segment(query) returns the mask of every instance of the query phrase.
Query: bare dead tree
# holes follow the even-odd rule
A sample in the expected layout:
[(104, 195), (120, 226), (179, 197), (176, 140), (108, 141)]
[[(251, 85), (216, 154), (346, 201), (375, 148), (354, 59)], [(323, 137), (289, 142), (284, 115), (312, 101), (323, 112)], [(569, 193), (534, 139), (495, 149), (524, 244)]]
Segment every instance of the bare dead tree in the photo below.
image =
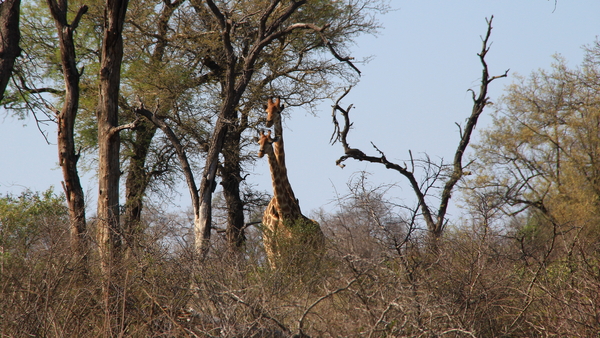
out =
[[(345, 109), (340, 106), (340, 101), (350, 92), (351, 88), (347, 89), (334, 105), (332, 114), (333, 118), (334, 130), (332, 137), (332, 144), (338, 141), (342, 144), (345, 154), (336, 161), (337, 166), (345, 167), (343, 162), (349, 158), (356, 160), (382, 164), (388, 169), (397, 171), (408, 180), (418, 200), (418, 204), (426, 223), (430, 238), (436, 240), (442, 235), (445, 225), (445, 217), (453, 189), (464, 174), (463, 155), (470, 141), (471, 135), (481, 114), (489, 101), (487, 94), (489, 84), (495, 80), (507, 76), (508, 70), (501, 75), (495, 76), (490, 76), (485, 58), (490, 48), (488, 44), (492, 28), (493, 15), (489, 20), (485, 19), (488, 27), (486, 34), (482, 39), (482, 48), (478, 55), (483, 68), (480, 88), (478, 96), (472, 89), (473, 107), (464, 129), (459, 124), (460, 134), (460, 141), (454, 155), (454, 161), (449, 165), (451, 169), (443, 186), (440, 196), (440, 203), (436, 213), (426, 199), (429, 189), (433, 185), (428, 185), (424, 188), (417, 180), (414, 173), (415, 161), (409, 149), (411, 169), (406, 166), (391, 162), (386, 157), (383, 151), (372, 144), (379, 155), (375, 156), (368, 155), (359, 149), (350, 147), (347, 140), (348, 133), (352, 124), (349, 117), (349, 113), (353, 106), (352, 104)], [(432, 178), (435, 182), (442, 177), (442, 171), (445, 166), (441, 165), (438, 169), (438, 174)], [(341, 114), (344, 120), (342, 127), (337, 120), (337, 111)]]

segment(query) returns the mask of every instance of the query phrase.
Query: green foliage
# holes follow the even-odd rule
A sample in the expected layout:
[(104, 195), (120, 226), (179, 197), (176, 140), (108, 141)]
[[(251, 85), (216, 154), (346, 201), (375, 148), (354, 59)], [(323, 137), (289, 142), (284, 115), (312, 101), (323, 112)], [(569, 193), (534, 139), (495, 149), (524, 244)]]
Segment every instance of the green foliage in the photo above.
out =
[[(545, 215), (545, 229), (551, 229), (555, 226), (565, 226), (564, 231), (570, 227), (587, 228), (588, 235), (599, 236), (600, 202), (600, 128), (600, 86), (597, 80), (600, 69), (598, 64), (591, 61), (600, 54), (600, 47), (588, 49), (588, 55), (580, 67), (573, 69), (567, 67), (566, 61), (558, 57), (551, 70), (540, 70), (527, 77), (517, 77), (516, 82), (509, 87), (497, 106), (492, 126), (482, 132), (482, 140), (475, 146), (478, 163), (475, 171), (478, 175), (468, 183), (479, 192), (493, 197), (494, 204), (507, 212), (516, 212), (532, 207), (537, 210), (532, 216), (541, 213)], [(533, 229), (530, 224), (521, 230), (533, 233), (541, 229)], [(532, 220), (539, 223), (539, 218)]]
[(304, 217), (301, 217), (295, 220), (285, 222), (285, 226), (290, 229), (290, 230), (293, 235), (297, 235), (303, 237), (310, 237), (320, 235), (321, 231), (319, 224), (315, 221)]
[(303, 278), (297, 274), (300, 270), (303, 273), (308, 270), (317, 272), (320, 268), (321, 261), (326, 247), (325, 239), (319, 224), (316, 221), (303, 217), (293, 220), (287, 220), (273, 231), (261, 225), (260, 228), (262, 232), (265, 245), (270, 247), (274, 254), (273, 257), (269, 257), (270, 263), (275, 265), (277, 270), (281, 270), (282, 273), (291, 275), (290, 278)]
[(516, 229), (518, 235), (528, 242), (535, 242), (537, 239), (539, 242), (539, 237), (542, 233), (544, 229), (548, 227), (548, 223), (544, 215), (538, 212), (534, 211), (529, 214), (526, 219), (526, 223), (520, 228)]
[(44, 234), (45, 228), (49, 223), (59, 222), (59, 223), (67, 221), (67, 209), (64, 203), (64, 197), (56, 195), (51, 187), (46, 191), (41, 193), (37, 192), (26, 191), (17, 196), (8, 195), (0, 196), (0, 245), (3, 249), (4, 255), (16, 254), (21, 255), (25, 255), (30, 248), (35, 244), (39, 244), (40, 238), (42, 241), (48, 238), (41, 238)]

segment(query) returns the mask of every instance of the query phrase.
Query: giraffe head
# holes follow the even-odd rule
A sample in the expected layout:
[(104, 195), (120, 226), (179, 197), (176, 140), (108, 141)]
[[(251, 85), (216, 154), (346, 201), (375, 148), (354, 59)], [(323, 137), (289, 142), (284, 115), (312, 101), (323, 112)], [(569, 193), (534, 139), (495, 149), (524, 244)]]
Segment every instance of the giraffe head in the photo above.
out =
[(271, 127), (274, 123), (276, 120), (281, 118), (281, 111), (283, 110), (284, 106), (280, 104), (280, 98), (278, 98), (274, 100), (271, 98), (267, 101), (266, 113), (267, 112), (266, 126)]
[(259, 137), (257, 141), (259, 143), (259, 147), (258, 156), (260, 158), (264, 157), (265, 154), (269, 155), (273, 153), (273, 145), (272, 145), (274, 141), (276, 140), (271, 137), (271, 132), (269, 129), (265, 135), (264, 131), (262, 131), (259, 135)]

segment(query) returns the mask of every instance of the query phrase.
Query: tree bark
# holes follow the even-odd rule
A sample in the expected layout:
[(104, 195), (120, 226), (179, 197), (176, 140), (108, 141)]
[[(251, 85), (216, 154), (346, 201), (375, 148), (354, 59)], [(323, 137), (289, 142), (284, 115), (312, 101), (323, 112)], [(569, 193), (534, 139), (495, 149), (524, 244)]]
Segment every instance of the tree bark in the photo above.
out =
[(122, 32), (128, 0), (107, 0), (105, 9), (104, 28), (101, 53), (99, 102), (97, 114), (98, 126), (98, 174), (99, 186), (97, 215), (98, 219), (98, 243), (103, 266), (106, 272), (110, 265), (111, 260), (118, 257), (121, 249), (121, 239), (122, 233), (119, 223), (119, 190), (120, 164), (119, 159), (120, 139), (118, 125), (118, 101), (120, 85), (120, 73), (123, 54), (123, 47)]
[(59, 163), (62, 169), (63, 177), (63, 183), (69, 211), (70, 223), (71, 245), (74, 250), (85, 262), (89, 251), (89, 241), (86, 222), (84, 193), (80, 181), (77, 169), (77, 164), (79, 157), (75, 150), (74, 131), (76, 118), (78, 111), (80, 94), (79, 89), (80, 74), (76, 66), (76, 54), (73, 34), (81, 18), (88, 10), (88, 6), (82, 6), (79, 10), (71, 24), (67, 23), (67, 16), (68, 2), (64, 0), (59, 3), (55, 0), (47, 0), (48, 4), (57, 29), (59, 39), (61, 58), (61, 62), (65, 84), (65, 94), (63, 108), (57, 113), (58, 127), (58, 139)]
[(316, 26), (308, 26), (304, 24), (294, 24), (281, 29), (284, 24), (297, 9), (307, 2), (303, 0), (292, 2), (279, 13), (275, 15), (274, 11), (280, 2), (272, 2), (261, 14), (260, 21), (256, 37), (252, 45), (245, 49), (243, 57), (238, 57), (235, 52), (232, 41), (232, 21), (228, 19), (212, 0), (206, 0), (205, 3), (217, 22), (221, 32), (221, 39), (225, 62), (223, 66), (225, 73), (222, 83), (221, 94), (223, 100), (216, 124), (212, 136), (206, 160), (199, 193), (200, 198), (199, 215), (194, 227), (196, 253), (202, 258), (208, 251), (212, 221), (212, 195), (216, 186), (216, 179), (219, 156), (223, 148), (229, 128), (239, 123), (237, 107), (254, 73), (254, 67), (262, 52), (271, 42), (288, 34), (297, 29), (316, 29)]
[(20, 37), (20, 29), (19, 25), (20, 9), (21, 0), (6, 0), (0, 3), (0, 102), (2, 102), (7, 84), (10, 79), (14, 65), (15, 59), (21, 54), (21, 48), (19, 47)]
[[(221, 117), (219, 117), (210, 143), (200, 187), (199, 194), (199, 201), (198, 214), (195, 220), (194, 225), (195, 251), (201, 260), (208, 251), (208, 247), (210, 240), (210, 235), (212, 224), (212, 195), (216, 187), (216, 180), (219, 154), (223, 147), (228, 127)], [(226, 115), (223, 112), (221, 116)]]
[(235, 251), (241, 248), (245, 239), (243, 228), (244, 228), (244, 204), (240, 196), (240, 184), (242, 180), (241, 173), (241, 165), (240, 150), (241, 134), (238, 128), (231, 128), (228, 133), (222, 152), (224, 161), (221, 170), (221, 183), (226, 204), (227, 210), (227, 222), (226, 237), (229, 249)]
[(121, 295), (118, 290), (121, 286), (118, 270), (122, 261), (122, 231), (119, 221), (119, 191), (120, 163), (119, 159), (120, 141), (119, 131), (124, 128), (119, 127), (119, 116), (118, 103), (120, 84), (120, 74), (123, 55), (123, 44), (122, 31), (128, 4), (128, 0), (106, 0), (100, 66), (99, 104), (97, 112), (98, 134), (98, 179), (99, 185), (97, 215), (97, 228), (99, 252), (103, 279), (103, 288), (105, 325), (104, 329), (107, 336), (113, 336), (123, 332), (125, 323), (121, 322), (121, 317), (116, 314), (116, 305)]
[(147, 157), (153, 137), (156, 134), (157, 126), (149, 122), (138, 124), (135, 129), (135, 138), (132, 145), (132, 154), (130, 158), (125, 185), (125, 196), (126, 200), (125, 204), (124, 223), (124, 239), (129, 249), (135, 249), (138, 245), (139, 237), (143, 232), (144, 228), (141, 220), (141, 216), (144, 203), (144, 197), (152, 175), (145, 168)]

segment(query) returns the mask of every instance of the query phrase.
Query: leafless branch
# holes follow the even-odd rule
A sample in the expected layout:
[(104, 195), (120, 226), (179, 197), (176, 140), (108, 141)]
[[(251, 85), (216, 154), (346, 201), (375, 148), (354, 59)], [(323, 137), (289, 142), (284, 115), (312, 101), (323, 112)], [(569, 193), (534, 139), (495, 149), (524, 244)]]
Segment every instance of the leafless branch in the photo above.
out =
[(450, 329), (441, 333), (440, 335), (443, 335), (453, 333), (460, 333), (471, 336), (472, 337), (478, 337), (471, 332), (466, 330), (460, 329)]
[[(339, 105), (341, 100), (351, 91), (352, 87), (351, 85), (349, 88), (345, 89), (343, 94), (336, 100), (332, 114), (332, 121), (334, 125), (334, 131), (330, 139), (330, 143), (333, 145), (338, 141), (342, 142), (345, 150), (347, 147), (346, 138), (341, 132), (337, 118), (336, 109), (343, 113), (344, 118), (348, 113), (348, 111), (352, 108), (351, 104), (346, 110), (342, 109)], [(348, 130), (351, 126), (351, 123), (348, 128)], [(347, 130), (345, 130), (345, 131), (347, 135)], [(348, 125), (348, 123), (345, 124)], [(350, 121), (345, 121), (348, 122)]]
[[(426, 203), (425, 196), (421, 190), (419, 184), (413, 174), (413, 172), (407, 170), (406, 166), (401, 166), (395, 163), (389, 162), (383, 153), (373, 144), (376, 150), (380, 153), (380, 157), (372, 156), (368, 156), (361, 150), (349, 147), (347, 141), (347, 137), (349, 130), (352, 125), (349, 118), (349, 109), (345, 110), (337, 103), (333, 108), (333, 115), (335, 120), (336, 111), (339, 111), (344, 118), (344, 126), (341, 130), (337, 125), (338, 130), (336, 139), (340, 141), (344, 147), (345, 154), (336, 161), (337, 166), (344, 167), (343, 163), (347, 158), (352, 158), (361, 161), (367, 161), (373, 163), (378, 163), (382, 164), (387, 168), (397, 171), (408, 179), (418, 199), (424, 217), (429, 228), (434, 228), (434, 222), (431, 216), (430, 210)], [(344, 96), (348, 94), (349, 90), (344, 93)], [(341, 101), (340, 97), (337, 102)]]

